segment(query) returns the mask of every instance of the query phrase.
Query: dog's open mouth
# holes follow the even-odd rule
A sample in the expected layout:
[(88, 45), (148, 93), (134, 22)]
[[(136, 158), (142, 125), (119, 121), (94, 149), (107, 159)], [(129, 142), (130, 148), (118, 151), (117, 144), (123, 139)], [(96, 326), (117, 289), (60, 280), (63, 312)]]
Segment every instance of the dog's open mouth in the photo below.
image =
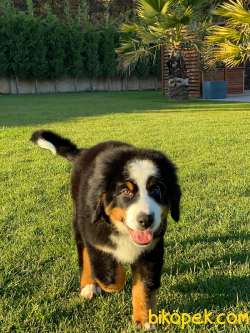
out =
[(149, 228), (145, 230), (134, 230), (128, 227), (130, 235), (132, 239), (136, 244), (141, 245), (147, 245), (152, 242), (153, 237), (153, 233), (151, 229)]

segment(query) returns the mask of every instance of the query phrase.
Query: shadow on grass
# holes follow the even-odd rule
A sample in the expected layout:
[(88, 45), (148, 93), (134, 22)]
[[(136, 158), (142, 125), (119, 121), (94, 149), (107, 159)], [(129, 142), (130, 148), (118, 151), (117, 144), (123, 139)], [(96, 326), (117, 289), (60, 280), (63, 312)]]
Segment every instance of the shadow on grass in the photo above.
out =
[[(202, 268), (203, 269), (214, 268), (220, 264), (225, 263), (229, 265), (233, 263), (240, 264), (245, 264), (249, 258), (250, 254), (249, 252), (240, 253), (236, 253), (230, 254), (230, 253), (222, 257), (216, 257), (215, 255), (213, 259), (210, 258), (195, 262), (195, 270), (197, 271), (201, 269)], [(172, 266), (171, 269), (164, 269), (164, 272), (169, 274), (174, 275), (189, 273), (194, 271), (194, 263), (186, 263), (186, 261), (179, 261), (179, 262)], [(208, 264), (208, 260), (209, 262), (209, 267)]]
[[(184, 247), (186, 247), (188, 245), (192, 246), (193, 245), (200, 243), (207, 243), (209, 244), (220, 241), (220, 242), (224, 243), (230, 241), (239, 241), (237, 240), (244, 241), (249, 241), (250, 239), (250, 233), (240, 232), (236, 233), (234, 233), (222, 235), (215, 235), (207, 237), (206, 234), (196, 237), (190, 239), (186, 239), (182, 241), (181, 241), (178, 243)], [(170, 242), (166, 242), (169, 244), (169, 243), (172, 244)]]
[[(249, 290), (250, 282), (250, 275), (238, 276), (234, 276), (236, 269), (235, 265), (246, 264), (250, 256), (250, 249), (247, 251), (233, 252), (228, 246), (228, 253), (222, 256), (215, 256), (202, 260), (188, 263), (180, 258), (175, 264), (170, 267), (164, 269), (164, 272), (170, 275), (175, 276), (183, 274), (184, 281), (178, 282), (171, 288), (176, 292), (183, 294), (181, 301), (171, 302), (172, 311), (177, 308), (181, 311), (194, 311), (194, 309), (211, 309), (212, 307), (235, 306), (239, 301), (244, 302), (250, 301), (250, 294)], [(250, 240), (250, 234), (241, 232), (239, 233), (217, 236), (206, 237), (206, 235), (179, 242), (184, 247), (200, 243), (204, 243), (208, 246), (213, 243), (218, 241), (222, 243), (241, 240), (246, 242)], [(222, 266), (227, 266), (232, 265), (232, 276), (227, 272), (228, 275), (221, 275)], [(192, 274), (194, 281), (189, 281), (185, 278), (188, 274)], [(211, 270), (211, 276), (206, 276), (206, 270)], [(162, 308), (166, 308), (166, 304), (163, 301)], [(220, 271), (217, 271), (218, 266), (220, 266)], [(200, 274), (204, 271), (204, 277)]]
[[(210, 277), (198, 278), (193, 282), (186, 281), (182, 283), (177, 284), (173, 287), (174, 291), (184, 294), (183, 298), (171, 302), (171, 310), (179, 309), (179, 311), (186, 312), (186, 311), (190, 312), (197, 311), (197, 309), (203, 310), (205, 309), (209, 310), (216, 307), (222, 308), (226, 306), (227, 307), (236, 306), (238, 302), (250, 302), (249, 288), (250, 282), (250, 277), (244, 276), (240, 277), (236, 276), (230, 276), (216, 275)], [(165, 309), (168, 307), (167, 303), (164, 301), (159, 304), (159, 309)]]
[[(37, 273), (35, 270), (25, 270), (19, 267), (14, 267), (16, 268), (11, 269), (3, 274), (4, 277), (1, 282), (0, 294), (0, 298), (7, 297), (14, 302), (19, 299), (23, 297), (31, 297), (41, 286), (41, 282), (33, 276)], [(17, 280), (20, 283), (16, 283)]]
[[(213, 243), (219, 242), (224, 243), (232, 241), (246, 241), (244, 242), (250, 241), (250, 233), (238, 232), (240, 233), (235, 233), (223, 235), (214, 236), (206, 237), (206, 235), (184, 240), (179, 242), (180, 246), (184, 248), (187, 246), (191, 247), (197, 244), (201, 244), (201, 243), (209, 245)], [(209, 267), (213, 267), (217, 265), (222, 262), (227, 263), (237, 263), (244, 264), (249, 259), (250, 255), (250, 248), (249, 251), (244, 252), (240, 253), (230, 252), (229, 249), (227, 254), (220, 258), (216, 257), (216, 254), (213, 258), (209, 258)], [(194, 269), (194, 263), (189, 263), (184, 260), (183, 261), (179, 260), (179, 261), (172, 265), (171, 268), (165, 268), (164, 270), (167, 274), (171, 274), (188, 273)], [(196, 268), (204, 267), (208, 267), (208, 259), (204, 259), (196, 262), (195, 263)], [(174, 245), (171, 240), (166, 242), (166, 245), (169, 246)]]
[(8, 127), (45, 124), (64, 121), (82, 117), (100, 116), (112, 114), (137, 113), (152, 113), (150, 112), (169, 114), (177, 112), (181, 112), (226, 111), (250, 111), (249, 103), (237, 103), (213, 102), (198, 100), (192, 100), (185, 102), (181, 102), (169, 101), (158, 92), (113, 92), (105, 93), (97, 92), (95, 93), (61, 94), (54, 95), (18, 96), (0, 96), (1, 105), (0, 106), (0, 126), (6, 126)]

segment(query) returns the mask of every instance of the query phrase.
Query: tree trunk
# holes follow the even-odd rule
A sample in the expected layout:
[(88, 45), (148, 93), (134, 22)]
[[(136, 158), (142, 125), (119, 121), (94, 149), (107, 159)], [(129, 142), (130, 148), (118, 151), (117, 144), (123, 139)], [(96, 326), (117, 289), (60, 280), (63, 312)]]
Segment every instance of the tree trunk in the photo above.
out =
[(179, 100), (183, 100), (188, 99), (189, 95), (189, 80), (187, 76), (187, 74), (185, 62), (183, 55), (179, 52), (171, 55), (170, 56), (167, 62), (167, 63), (169, 74), (168, 83), (169, 97), (170, 99)]

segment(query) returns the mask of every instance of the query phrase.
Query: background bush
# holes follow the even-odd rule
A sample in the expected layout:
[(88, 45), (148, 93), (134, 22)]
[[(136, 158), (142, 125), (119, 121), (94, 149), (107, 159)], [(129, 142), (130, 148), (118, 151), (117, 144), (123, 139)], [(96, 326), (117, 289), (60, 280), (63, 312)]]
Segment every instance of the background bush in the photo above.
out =
[[(116, 31), (114, 27), (107, 27), (100, 29), (89, 28), (83, 31), (79, 23), (75, 22), (64, 22), (60, 20), (54, 15), (50, 14), (45, 17), (37, 17), (20, 12), (8, 11), (7, 13), (0, 16), (0, 76), (9, 77), (16, 77), (24, 79), (57, 79), (61, 77), (86, 77), (90, 78), (107, 77), (112, 77), (125, 74), (118, 70), (118, 63), (115, 48), (119, 46), (120, 37), (120, 33)], [(154, 63), (148, 63), (142, 62), (138, 63), (131, 74), (140, 77), (154, 76), (159, 75), (159, 59)]]

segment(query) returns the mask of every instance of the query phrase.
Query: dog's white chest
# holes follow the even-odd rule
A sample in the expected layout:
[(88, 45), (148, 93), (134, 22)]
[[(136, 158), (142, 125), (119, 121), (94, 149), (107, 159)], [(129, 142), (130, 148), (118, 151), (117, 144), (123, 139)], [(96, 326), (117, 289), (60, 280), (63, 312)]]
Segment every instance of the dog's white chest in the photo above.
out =
[(121, 235), (112, 235), (111, 238), (113, 242), (116, 246), (117, 247), (111, 251), (113, 255), (119, 262), (124, 263), (130, 263), (130, 264), (136, 261), (140, 254), (144, 252), (147, 248), (148, 247), (142, 247), (138, 246), (132, 242), (129, 235), (119, 234)]

